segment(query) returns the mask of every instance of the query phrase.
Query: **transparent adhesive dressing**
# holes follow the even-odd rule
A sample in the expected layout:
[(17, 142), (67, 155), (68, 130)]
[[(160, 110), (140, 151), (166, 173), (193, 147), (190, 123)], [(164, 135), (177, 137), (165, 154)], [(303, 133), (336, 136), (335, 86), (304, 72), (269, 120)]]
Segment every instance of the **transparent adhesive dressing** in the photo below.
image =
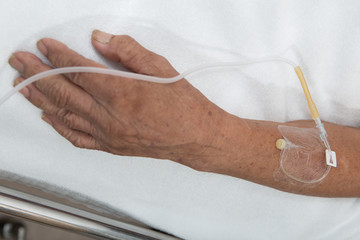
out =
[(336, 167), (336, 157), (335, 152), (331, 151), (330, 145), (327, 138), (327, 134), (323, 124), (322, 125), (318, 111), (312, 99), (303, 74), (299, 66), (290, 60), (279, 57), (270, 57), (268, 58), (264, 58), (251, 60), (240, 62), (224, 62), (205, 64), (188, 70), (176, 76), (168, 78), (157, 77), (134, 73), (112, 69), (93, 67), (72, 67), (58, 68), (39, 73), (23, 81), (2, 97), (0, 99), (0, 107), (7, 100), (21, 89), (34, 82), (43, 78), (59, 74), (73, 73), (78, 72), (97, 73), (129, 78), (164, 84), (168, 83), (172, 83), (180, 80), (187, 76), (200, 71), (216, 68), (235, 67), (252, 64), (277, 61), (286, 63), (293, 67), (301, 83), (305, 96), (307, 100), (309, 109), (319, 131), (320, 137), (326, 148), (326, 161), (329, 166)]

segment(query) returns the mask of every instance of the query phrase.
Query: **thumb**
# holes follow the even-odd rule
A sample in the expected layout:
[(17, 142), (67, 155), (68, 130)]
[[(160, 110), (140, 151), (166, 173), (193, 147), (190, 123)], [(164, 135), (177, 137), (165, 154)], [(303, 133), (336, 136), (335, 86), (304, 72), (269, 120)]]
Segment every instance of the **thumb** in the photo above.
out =
[(166, 77), (170, 77), (174, 76), (178, 74), (168, 61), (163, 57), (150, 51), (139, 44), (136, 40), (131, 37), (127, 35), (114, 35), (97, 30), (94, 30), (92, 34), (92, 43), (95, 48), (103, 55), (107, 58), (113, 61), (120, 63), (127, 68), (137, 73), (155, 76)]

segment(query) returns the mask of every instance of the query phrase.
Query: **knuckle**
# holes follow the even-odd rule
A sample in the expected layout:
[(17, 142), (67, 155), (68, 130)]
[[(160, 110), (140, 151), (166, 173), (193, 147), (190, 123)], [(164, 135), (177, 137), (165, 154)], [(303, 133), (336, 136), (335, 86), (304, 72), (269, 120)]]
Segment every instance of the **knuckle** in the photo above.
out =
[(142, 73), (149, 75), (154, 75), (160, 72), (162, 72), (161, 71), (157, 63), (158, 63), (157, 59), (155, 54), (151, 52), (149, 52), (140, 54), (137, 57), (136, 55), (129, 60), (129, 64), (133, 65), (134, 66), (138, 66), (138, 70), (141, 74)]
[(71, 131), (72, 130), (67, 130), (62, 133), (62, 136), (68, 140), (73, 146), (80, 148), (85, 148), (85, 140), (79, 136), (78, 136)]
[(142, 64), (147, 65), (155, 62), (156, 58), (155, 54), (151, 52), (148, 52), (143, 54), (136, 60), (138, 60), (138, 64)]
[[(67, 64), (69, 66), (90, 66), (92, 65), (91, 61), (81, 56), (77, 56), (77, 57), (71, 59)], [(67, 74), (68, 77), (74, 81), (78, 81), (84, 78), (87, 78), (91, 76), (91, 73), (77, 72), (73, 72), (75, 73), (71, 73)]]
[(155, 64), (153, 63), (149, 63), (147, 64), (141, 65), (139, 69), (140, 72), (145, 74), (153, 76), (158, 75), (163, 71)]
[(75, 73), (71, 73), (70, 72), (69, 77), (73, 82), (78, 83), (84, 80), (85, 79), (91, 79), (93, 75), (91, 73), (81, 72), (73, 72)]
[(73, 140), (72, 138), (71, 143), (76, 147), (81, 148), (85, 148), (85, 145), (82, 138), (78, 137), (73, 137)]
[(70, 128), (73, 128), (75, 124), (75, 115), (71, 112), (65, 109), (59, 109), (56, 113), (56, 117), (67, 126)]
[(68, 50), (68, 48), (65, 44), (58, 42), (54, 43), (53, 41), (49, 50), (48, 55), (49, 60), (57, 65), (61, 66), (65, 66), (65, 64), (68, 64), (68, 60), (69, 61), (66, 55), (67, 54), (63, 54)]
[(55, 52), (52, 56), (51, 60), (56, 64), (54, 65), (61, 66), (65, 66), (69, 65), (69, 61), (64, 54), (55, 54)]
[(55, 83), (48, 89), (47, 94), (51, 101), (57, 106), (61, 108), (66, 107), (68, 106), (71, 98), (71, 94), (70, 93), (64, 84), (55, 84)]
[(128, 35), (123, 35), (115, 37), (116, 41), (119, 45), (125, 46), (132, 45), (137, 42), (136, 41), (136, 40), (130, 36)]
[(123, 35), (125, 36), (120, 36), (115, 43), (113, 47), (114, 47), (118, 56), (122, 56), (122, 59), (121, 59), (124, 63), (128, 62), (139, 54), (140, 46), (136, 40), (131, 37), (127, 35)]
[(80, 148), (84, 148), (84, 145), (82, 139), (80, 137), (76, 136), (70, 131), (69, 131), (65, 133), (64, 136), (73, 146)]
[(48, 110), (51, 109), (51, 105), (50, 107), (49, 104), (46, 103), (43, 99), (39, 98), (37, 98), (35, 99), (33, 95), (30, 95), (30, 101), (33, 101), (36, 106), (41, 109), (47, 112), (51, 112)]
[(154, 53), (148, 50), (143, 47), (133, 38), (127, 35), (120, 36), (115, 36), (116, 41), (113, 42), (117, 43), (113, 45), (117, 56), (121, 56), (121, 60), (125, 65), (132, 66), (133, 69), (138, 72), (149, 75), (156, 75), (163, 74), (163, 68), (169, 65), (169, 63), (164, 57)]
[(44, 112), (49, 113), (52, 115), (56, 115), (55, 114), (58, 109), (56, 106), (41, 98), (37, 98), (33, 96), (30, 97), (32, 98), (31, 100), (36, 106), (44, 111)]
[(110, 46), (111, 48), (115, 48), (116, 52), (124, 52), (126, 57), (126, 55), (131, 55), (134, 49), (134, 47), (137, 43), (136, 40), (131, 37), (127, 35), (123, 35), (121, 36), (116, 36), (114, 39), (114, 44), (111, 44)]
[(34, 75), (41, 72), (45, 71), (47, 69), (44, 69), (43, 63), (38, 61), (32, 61), (31, 64), (25, 65), (25, 75), (30, 76)]
[(55, 55), (53, 60), (57, 66), (84, 66), (88, 64), (88, 60), (84, 57), (80, 55), (76, 55), (70, 56), (67, 54), (62, 54), (60, 53)]
[(73, 143), (75, 139), (74, 135), (73, 134), (70, 130), (62, 130), (62, 132), (60, 132), (61, 135), (73, 144)]
[(77, 55), (77, 56), (71, 58), (69, 61), (71, 61), (71, 65), (76, 66), (83, 66), (88, 65), (88, 60), (82, 56), (81, 55)]

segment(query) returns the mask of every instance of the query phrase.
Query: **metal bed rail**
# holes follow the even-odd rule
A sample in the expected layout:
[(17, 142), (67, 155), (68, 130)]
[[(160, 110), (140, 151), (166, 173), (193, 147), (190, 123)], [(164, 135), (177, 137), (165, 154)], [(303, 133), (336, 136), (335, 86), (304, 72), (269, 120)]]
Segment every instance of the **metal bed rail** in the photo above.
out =
[(172, 240), (179, 239), (170, 235), (140, 226), (133, 225), (128, 223), (106, 217), (69, 206), (12, 189), (0, 186), (0, 212), (45, 224), (72, 231), (98, 239), (112, 239), (116, 240), (123, 239), (127, 240), (146, 239), (157, 239)]

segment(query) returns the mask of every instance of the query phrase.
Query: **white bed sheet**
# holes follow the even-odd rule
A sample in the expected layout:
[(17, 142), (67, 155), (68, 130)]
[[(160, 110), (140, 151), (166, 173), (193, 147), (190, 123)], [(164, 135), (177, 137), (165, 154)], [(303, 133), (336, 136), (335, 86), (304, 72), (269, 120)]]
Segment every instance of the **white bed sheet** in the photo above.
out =
[[(16, 73), (7, 64), (8, 57), (14, 50), (29, 50), (37, 52), (34, 44), (40, 37), (53, 37), (63, 41), (71, 47), (86, 56), (107, 64), (90, 46), (91, 29), (96, 28), (133, 36), (147, 47), (167, 57), (179, 71), (202, 63), (279, 55), (287, 57), (300, 64), (305, 72), (311, 92), (324, 120), (359, 127), (360, 111), (359, 82), (360, 42), (359, 16), (360, 2), (356, 1), (283, 1), (162, 1), (71, 0), (49, 1), (1, 0), (0, 5), (1, 30), (0, 61), (0, 95), (5, 94), (10, 89)], [(121, 157), (100, 152), (77, 149), (60, 137), (46, 124), (40, 120), (40, 113), (19, 94), (0, 107), (0, 168), (2, 172), (78, 199), (98, 204), (104, 208), (126, 213), (154, 227), (186, 239), (358, 239), (360, 234), (360, 199), (331, 199), (301, 196), (282, 192), (235, 178), (214, 174), (202, 173), (171, 162), (144, 158)], [(279, 121), (285, 121), (310, 118), (300, 86), (291, 68), (283, 63), (270, 63), (223, 71), (204, 72), (188, 79), (210, 99), (226, 110), (241, 117)]]

